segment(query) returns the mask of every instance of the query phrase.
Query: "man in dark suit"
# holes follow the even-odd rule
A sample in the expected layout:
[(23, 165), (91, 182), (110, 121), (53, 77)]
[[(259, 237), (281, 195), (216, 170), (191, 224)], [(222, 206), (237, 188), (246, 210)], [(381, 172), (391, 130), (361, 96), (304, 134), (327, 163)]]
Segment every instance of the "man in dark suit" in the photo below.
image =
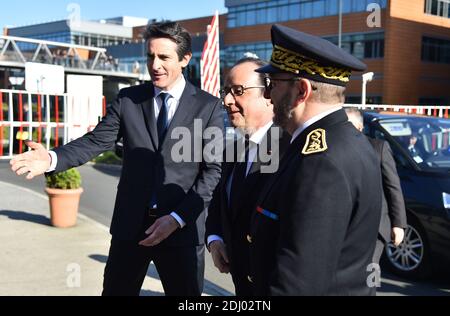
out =
[[(220, 177), (221, 167), (218, 161), (203, 159), (203, 149), (207, 145), (224, 149), (222, 144), (212, 143), (203, 140), (203, 131), (207, 128), (216, 128), (216, 132), (222, 136), (223, 128), (223, 112), (220, 100), (196, 88), (186, 81), (182, 73), (192, 57), (190, 34), (177, 23), (166, 22), (150, 25), (145, 36), (148, 47), (148, 67), (152, 83), (129, 88), (121, 91), (116, 102), (110, 107), (107, 114), (93, 132), (87, 134), (81, 138), (49, 153), (40, 145), (33, 143), (28, 144), (34, 150), (11, 160), (12, 168), (18, 175), (27, 174), (29, 179), (45, 172), (58, 172), (81, 165), (103, 152), (113, 148), (115, 141), (123, 137), (124, 148), (123, 165), (111, 227), (112, 241), (104, 278), (104, 295), (138, 295), (150, 262), (154, 262), (162, 282), (166, 295), (183, 295), (194, 296), (201, 295), (203, 289), (205, 212)], [(178, 142), (176, 138), (180, 131), (189, 132), (183, 139), (199, 145), (192, 150), (192, 155), (201, 159), (179, 159), (172, 150)], [(217, 142), (222, 143), (219, 136)]]
[(274, 121), (292, 135), (291, 144), (282, 158), (278, 172), (268, 179), (262, 191), (251, 224), (252, 243), (250, 247), (251, 276), (257, 295), (375, 295), (375, 289), (371, 282), (369, 268), (375, 246), (380, 217), (381, 203), (381, 172), (373, 149), (365, 137), (350, 124), (343, 109), (345, 86), (353, 70), (363, 71), (366, 67), (360, 61), (326, 40), (279, 25), (273, 25), (272, 38), (274, 49), (270, 65), (257, 70), (269, 74), (267, 96), (271, 98), (274, 105), (275, 117)]
[[(256, 73), (256, 69), (267, 64), (263, 61), (253, 58), (246, 58), (237, 62), (230, 71), (225, 82), (225, 86), (221, 93), (231, 123), (243, 137), (237, 140), (225, 151), (224, 158), (231, 149), (238, 148), (237, 142), (243, 142), (247, 136), (249, 143), (247, 159), (224, 161), (222, 168), (222, 176), (214, 194), (208, 212), (206, 228), (207, 243), (215, 265), (223, 273), (231, 273), (237, 296), (248, 296), (253, 295), (252, 285), (247, 278), (249, 274), (249, 231), (250, 217), (256, 206), (257, 196), (268, 173), (262, 172), (258, 151), (265, 147), (271, 156), (279, 155), (280, 151), (279, 137), (282, 133), (278, 128), (273, 126), (273, 106), (270, 101), (264, 97), (264, 75)], [(276, 156), (274, 164), (280, 160)], [(245, 144), (239, 147), (245, 150)]]
[[(392, 241), (395, 246), (399, 246), (404, 238), (404, 231), (407, 226), (407, 220), (404, 200), (394, 158), (389, 143), (380, 139), (367, 138), (377, 153), (381, 166), (383, 189), (383, 193), (381, 217), (378, 236), (377, 243), (373, 258), (374, 263), (379, 264), (380, 259), (384, 249), (385, 245)], [(346, 112), (350, 122), (362, 133), (364, 126), (363, 117), (360, 111), (354, 108), (347, 108)]]

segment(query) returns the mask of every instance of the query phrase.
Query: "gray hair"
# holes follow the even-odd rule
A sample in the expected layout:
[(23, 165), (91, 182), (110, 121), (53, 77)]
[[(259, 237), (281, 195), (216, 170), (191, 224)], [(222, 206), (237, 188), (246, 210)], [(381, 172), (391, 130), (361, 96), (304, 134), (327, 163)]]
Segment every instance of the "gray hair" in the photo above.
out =
[(328, 104), (336, 104), (345, 102), (345, 93), (346, 89), (345, 87), (319, 82), (312, 80), (308, 80), (312, 83), (310, 84), (316, 89), (312, 92), (310, 100), (314, 102), (318, 102)]

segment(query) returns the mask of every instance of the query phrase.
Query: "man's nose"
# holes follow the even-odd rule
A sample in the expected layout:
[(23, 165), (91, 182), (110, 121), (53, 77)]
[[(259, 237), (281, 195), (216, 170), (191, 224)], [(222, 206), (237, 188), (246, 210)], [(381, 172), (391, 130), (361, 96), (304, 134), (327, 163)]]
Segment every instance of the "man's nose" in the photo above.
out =
[(149, 63), (151, 67), (153, 70), (157, 70), (161, 67), (161, 63), (159, 59), (156, 58)]
[(227, 94), (224, 98), (224, 103), (225, 107), (230, 108), (231, 106), (235, 104), (235, 100), (233, 96), (230, 91), (230, 93)]

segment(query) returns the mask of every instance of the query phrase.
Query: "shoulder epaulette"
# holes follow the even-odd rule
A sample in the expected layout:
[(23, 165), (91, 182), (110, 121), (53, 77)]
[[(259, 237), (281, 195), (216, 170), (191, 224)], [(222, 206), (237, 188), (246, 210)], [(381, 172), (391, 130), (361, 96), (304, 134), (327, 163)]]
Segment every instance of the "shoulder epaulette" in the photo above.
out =
[(317, 129), (313, 131), (307, 136), (307, 137), (305, 145), (302, 152), (303, 155), (308, 155), (317, 153), (324, 152), (328, 149), (326, 139), (326, 131), (322, 129)]

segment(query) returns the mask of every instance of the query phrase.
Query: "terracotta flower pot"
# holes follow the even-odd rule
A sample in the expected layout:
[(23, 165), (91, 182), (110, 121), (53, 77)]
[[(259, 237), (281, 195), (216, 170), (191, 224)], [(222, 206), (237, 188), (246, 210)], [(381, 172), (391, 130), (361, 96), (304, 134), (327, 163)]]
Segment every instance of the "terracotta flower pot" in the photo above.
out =
[(60, 228), (67, 228), (76, 225), (79, 205), (80, 197), (83, 191), (82, 188), (71, 190), (66, 190), (46, 188), (45, 190), (49, 197), (50, 210), (51, 216), (51, 225)]

